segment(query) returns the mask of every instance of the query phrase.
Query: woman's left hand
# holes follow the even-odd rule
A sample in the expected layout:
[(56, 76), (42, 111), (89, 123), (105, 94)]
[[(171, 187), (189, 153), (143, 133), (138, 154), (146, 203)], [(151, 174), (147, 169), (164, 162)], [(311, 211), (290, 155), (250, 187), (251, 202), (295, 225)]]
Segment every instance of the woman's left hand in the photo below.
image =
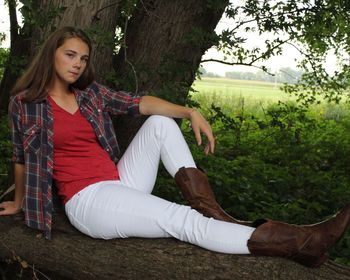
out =
[(202, 145), (202, 140), (201, 133), (205, 134), (208, 140), (208, 142), (205, 147), (204, 150), (205, 154), (208, 155), (210, 151), (210, 153), (214, 153), (215, 145), (215, 139), (213, 135), (211, 127), (207, 121), (205, 119), (197, 110), (193, 109), (193, 110), (190, 114), (191, 127), (195, 135), (196, 140), (198, 145)]

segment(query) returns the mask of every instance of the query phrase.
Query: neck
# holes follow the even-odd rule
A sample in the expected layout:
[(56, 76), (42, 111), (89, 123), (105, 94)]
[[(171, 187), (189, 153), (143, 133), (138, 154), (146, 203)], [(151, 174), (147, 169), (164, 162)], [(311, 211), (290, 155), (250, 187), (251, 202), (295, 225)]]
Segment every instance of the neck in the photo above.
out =
[(62, 96), (60, 97), (66, 96), (71, 94), (71, 92), (69, 89), (69, 85), (65, 83), (63, 83), (57, 79), (55, 79), (52, 83), (48, 89), (48, 94), (52, 96)]

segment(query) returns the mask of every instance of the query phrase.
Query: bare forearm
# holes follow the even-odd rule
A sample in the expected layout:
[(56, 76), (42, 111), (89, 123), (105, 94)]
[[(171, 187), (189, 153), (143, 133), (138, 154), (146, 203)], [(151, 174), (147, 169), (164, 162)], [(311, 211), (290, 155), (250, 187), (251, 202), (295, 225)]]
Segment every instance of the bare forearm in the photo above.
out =
[(14, 169), (15, 183), (15, 197), (14, 201), (15, 205), (17, 208), (21, 208), (21, 206), (24, 194), (24, 180), (25, 166), (22, 164), (15, 163)]
[(159, 98), (151, 96), (143, 96), (140, 103), (140, 113), (144, 115), (160, 115), (172, 117), (177, 118), (188, 118), (189, 120), (191, 113), (195, 110), (192, 108), (190, 108), (174, 104)]
[(202, 115), (195, 109), (182, 106), (174, 104), (156, 97), (148, 96), (143, 96), (141, 100), (139, 109), (141, 114), (146, 115), (159, 115), (171, 117), (176, 118), (185, 118), (190, 119), (193, 131), (195, 135), (198, 145), (202, 145), (202, 140), (201, 133), (205, 134), (208, 140), (208, 142), (204, 150), (207, 155), (209, 152), (214, 153), (215, 141), (212, 131), (211, 127)]

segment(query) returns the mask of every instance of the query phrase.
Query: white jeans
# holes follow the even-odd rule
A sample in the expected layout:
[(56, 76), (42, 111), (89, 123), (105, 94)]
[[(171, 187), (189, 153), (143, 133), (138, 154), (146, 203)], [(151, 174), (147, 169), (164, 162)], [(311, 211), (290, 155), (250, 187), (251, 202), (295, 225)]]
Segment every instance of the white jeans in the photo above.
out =
[(70, 221), (78, 230), (92, 237), (105, 239), (135, 237), (153, 238), (172, 237), (194, 244), (207, 249), (223, 253), (248, 254), (247, 242), (255, 228), (219, 221), (212, 218), (207, 218), (189, 207), (170, 202), (151, 194), (157, 176), (157, 172), (160, 158), (169, 173), (174, 177), (180, 167), (196, 167), (192, 156), (179, 128), (173, 119), (160, 116), (151, 116), (140, 129), (119, 162), (118, 166), (120, 181), (105, 181), (90, 185), (72, 197), (65, 205), (66, 213)]

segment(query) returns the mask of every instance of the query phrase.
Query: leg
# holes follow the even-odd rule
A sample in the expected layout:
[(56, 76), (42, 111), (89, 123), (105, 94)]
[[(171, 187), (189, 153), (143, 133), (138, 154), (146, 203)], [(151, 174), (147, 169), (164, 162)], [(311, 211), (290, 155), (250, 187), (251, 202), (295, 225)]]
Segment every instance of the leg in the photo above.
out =
[(72, 224), (84, 233), (92, 237), (105, 239), (135, 237), (155, 238), (166, 237), (173, 237), (202, 247), (211, 250), (224, 253), (248, 254), (247, 242), (251, 235), (255, 229), (248, 227), (219, 221), (207, 218), (196, 211), (187, 206), (175, 204), (149, 194), (122, 185), (120, 181), (106, 181), (91, 185), (74, 196), (66, 204), (66, 212)]
[(140, 129), (132, 141), (124, 154), (118, 163), (118, 168), (121, 182), (125, 185), (147, 193), (151, 193), (155, 184), (160, 158), (170, 175), (174, 177), (179, 168), (183, 166), (190, 167), (196, 167), (193, 158), (189, 149), (178, 126), (173, 119), (161, 116), (150, 116)]
[(190, 151), (178, 126), (173, 119), (160, 116), (151, 116), (140, 129), (119, 162), (118, 166), (121, 182), (126, 185), (144, 192), (151, 193), (153, 189), (157, 174), (159, 159), (161, 159), (169, 173), (174, 177), (185, 199), (189, 202), (190, 206), (206, 216), (215, 218), (215, 219), (249, 226), (253, 226), (251, 222), (236, 220), (225, 212), (218, 204), (205, 174), (197, 169)]
[(306, 266), (315, 267), (319, 266), (327, 259), (326, 254), (344, 234), (350, 223), (350, 203), (346, 206), (335, 216), (321, 223), (313, 225), (299, 226), (273, 221), (268, 221), (260, 225), (257, 229), (232, 223), (228, 223), (207, 218), (188, 207), (169, 202), (149, 194), (121, 185), (120, 181), (106, 181), (89, 186), (71, 198), (67, 203), (65, 207), (67, 215), (73, 225), (84, 233), (92, 237), (108, 239), (112, 238), (141, 237), (151, 238), (164, 237), (173, 237), (202, 247), (216, 252), (236, 254), (248, 254), (268, 256), (279, 256), (293, 260)]
[(226, 213), (220, 206), (216, 200), (213, 192), (211, 188), (207, 177), (204, 173), (199, 170), (195, 168), (180, 168), (180, 169), (175, 176), (176, 183), (180, 188), (182, 192), (184, 198), (189, 202), (191, 207), (195, 209), (199, 212), (208, 217), (212, 217), (218, 220), (244, 225), (255, 227), (255, 225), (250, 221), (242, 221), (235, 219), (231, 216)]

